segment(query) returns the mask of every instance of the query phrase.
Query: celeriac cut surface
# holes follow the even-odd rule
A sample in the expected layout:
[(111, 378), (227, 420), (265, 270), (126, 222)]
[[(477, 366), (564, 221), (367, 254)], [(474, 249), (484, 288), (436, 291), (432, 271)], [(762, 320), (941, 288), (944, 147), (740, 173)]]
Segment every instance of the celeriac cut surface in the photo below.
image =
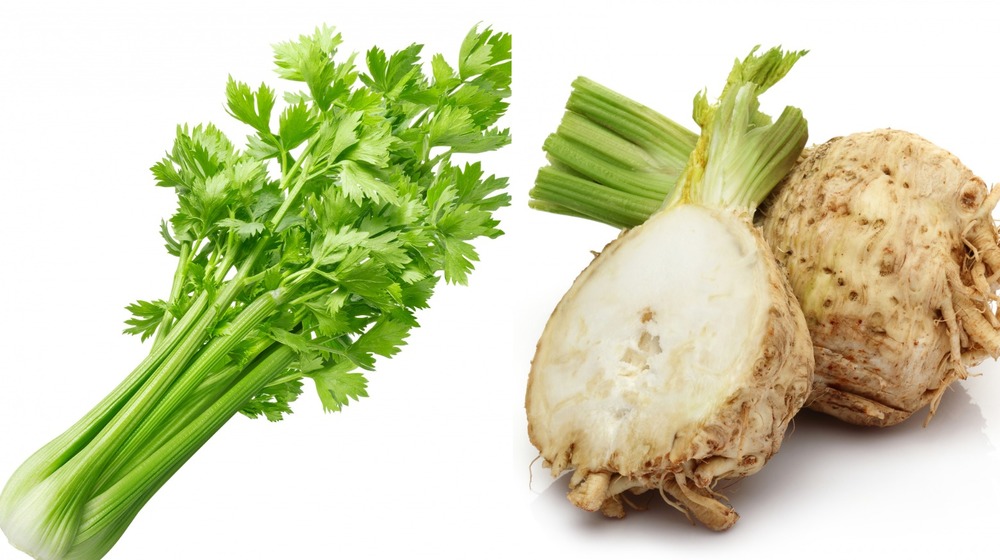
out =
[(569, 498), (582, 508), (623, 516), (621, 493), (656, 489), (714, 530), (728, 528), (738, 517), (712, 490), (718, 479), (742, 477), (757, 471), (778, 448), (790, 418), (802, 406), (811, 383), (812, 355), (803, 319), (770, 252), (745, 214), (687, 204), (658, 214), (611, 243), (576, 280), (550, 317), (533, 360), (526, 401), (530, 436), (554, 474), (575, 469)]

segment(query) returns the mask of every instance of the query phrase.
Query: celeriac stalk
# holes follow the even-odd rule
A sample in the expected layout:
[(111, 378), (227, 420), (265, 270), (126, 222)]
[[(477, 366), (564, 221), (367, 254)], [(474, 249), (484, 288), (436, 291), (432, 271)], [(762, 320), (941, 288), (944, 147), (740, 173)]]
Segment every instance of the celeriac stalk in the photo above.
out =
[[(737, 62), (719, 100), (727, 108), (716, 111), (701, 92), (695, 97), (694, 119), (704, 132), (700, 137), (669, 118), (614, 91), (582, 77), (575, 80), (563, 119), (557, 131), (548, 137), (543, 146), (552, 165), (540, 168), (529, 204), (539, 210), (581, 217), (622, 228), (638, 226), (664, 205), (676, 191), (681, 178), (698, 194), (688, 195), (711, 204), (746, 207), (752, 211), (795, 161), (805, 144), (800, 111), (788, 106), (770, 127), (770, 118), (758, 111), (756, 98), (782, 78), (804, 51), (785, 58), (775, 57), (772, 51)], [(714, 130), (703, 129), (712, 118)], [(747, 83), (755, 84), (755, 91), (744, 89)], [(712, 163), (703, 171), (705, 161)], [(701, 173), (710, 174), (704, 181)]]
[(684, 168), (699, 136), (671, 120), (587, 78), (575, 79), (564, 117), (556, 132), (547, 138), (543, 147), (552, 165), (543, 167), (530, 194), (532, 207), (546, 211), (590, 218), (619, 227), (637, 225), (658, 209)]

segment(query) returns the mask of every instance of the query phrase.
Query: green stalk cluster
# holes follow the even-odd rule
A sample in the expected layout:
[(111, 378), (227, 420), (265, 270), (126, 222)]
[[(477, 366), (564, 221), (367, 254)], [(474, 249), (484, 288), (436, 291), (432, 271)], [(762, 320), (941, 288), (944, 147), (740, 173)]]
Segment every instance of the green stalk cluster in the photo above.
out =
[(587, 78), (581, 77), (574, 80), (564, 116), (556, 132), (548, 137), (543, 146), (551, 165), (539, 169), (534, 188), (530, 192), (530, 205), (539, 210), (591, 219), (622, 228), (640, 223), (659, 208), (667, 194), (679, 178), (698, 139), (698, 135), (658, 113)]
[(807, 124), (799, 109), (787, 106), (776, 121), (759, 111), (758, 97), (783, 77), (806, 51), (785, 53), (776, 47), (758, 55), (755, 47), (747, 57), (736, 61), (717, 103), (711, 105), (704, 90), (695, 95), (693, 117), (703, 132), (700, 136), (661, 114), (614, 91), (582, 77), (574, 81), (566, 111), (556, 132), (548, 137), (543, 146), (550, 164), (539, 170), (529, 204), (539, 210), (589, 219), (624, 229), (639, 225), (663, 207), (682, 202), (695, 202), (714, 207), (738, 207), (753, 211), (796, 161), (807, 140)]

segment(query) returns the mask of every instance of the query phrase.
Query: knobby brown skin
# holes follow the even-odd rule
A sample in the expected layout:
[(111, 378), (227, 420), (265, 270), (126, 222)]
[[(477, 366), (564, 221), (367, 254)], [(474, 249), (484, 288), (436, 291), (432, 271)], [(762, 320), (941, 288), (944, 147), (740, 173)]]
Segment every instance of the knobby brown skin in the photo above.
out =
[[(757, 228), (744, 219), (767, 263), (768, 281), (767, 291), (771, 300), (767, 328), (748, 383), (740, 387), (711, 418), (702, 424), (685, 426), (676, 435), (669, 451), (638, 460), (616, 453), (600, 468), (582, 467), (592, 462), (586, 457), (578, 457), (574, 445), (548, 445), (535, 432), (545, 419), (534, 416), (531, 400), (531, 378), (537, 374), (532, 367), (526, 404), (529, 421), (529, 438), (554, 476), (573, 469), (568, 497), (573, 504), (588, 511), (601, 511), (605, 516), (620, 518), (626, 516), (626, 506), (634, 505), (629, 496), (656, 491), (666, 502), (715, 531), (729, 529), (740, 517), (723, 496), (714, 490), (720, 481), (738, 479), (756, 473), (779, 449), (791, 419), (804, 406), (812, 385), (814, 358), (806, 323), (785, 276)], [(612, 250), (621, 237), (604, 250)]]
[(893, 426), (929, 405), (929, 421), (949, 384), (968, 375), (968, 368), (1000, 353), (1000, 320), (993, 309), (1000, 280), (1000, 253), (997, 231), (991, 215), (1000, 197), (1000, 189), (988, 190), (985, 183), (951, 154), (913, 133), (886, 129), (835, 138), (809, 150), (775, 190), (765, 207), (761, 224), (764, 236), (787, 272), (793, 290), (802, 305), (815, 348), (816, 376), (809, 407), (851, 423), (869, 426)]

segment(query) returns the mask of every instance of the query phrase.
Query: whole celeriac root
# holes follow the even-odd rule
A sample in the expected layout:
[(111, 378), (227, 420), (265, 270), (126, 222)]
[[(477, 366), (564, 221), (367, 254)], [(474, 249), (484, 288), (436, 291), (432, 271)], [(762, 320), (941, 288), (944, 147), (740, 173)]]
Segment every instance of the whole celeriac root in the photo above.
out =
[(855, 424), (881, 426), (897, 424), (928, 405), (932, 416), (949, 384), (968, 375), (968, 368), (1000, 353), (1000, 323), (996, 311), (997, 291), (1000, 286), (1000, 246), (991, 214), (1000, 198), (1000, 189), (987, 190), (985, 183), (951, 154), (916, 135), (898, 130), (880, 130), (836, 138), (809, 150), (772, 194), (761, 222), (764, 236), (785, 268), (806, 317), (815, 348), (816, 380), (809, 406)]

